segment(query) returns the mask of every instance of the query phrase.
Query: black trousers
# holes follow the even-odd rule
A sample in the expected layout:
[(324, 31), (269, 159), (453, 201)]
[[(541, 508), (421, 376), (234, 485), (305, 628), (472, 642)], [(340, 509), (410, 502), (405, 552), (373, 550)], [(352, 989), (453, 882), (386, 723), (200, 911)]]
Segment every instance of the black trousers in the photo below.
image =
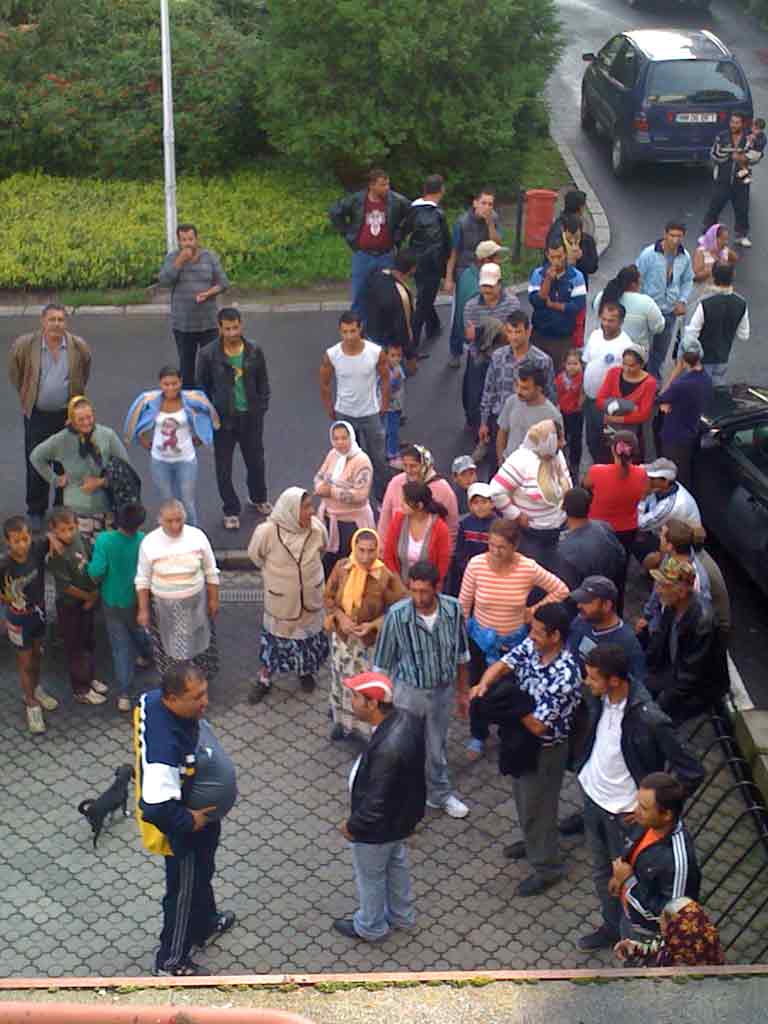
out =
[[(44, 516), (48, 508), (50, 489), (48, 482), (41, 477), (29, 462), (30, 453), (39, 444), (64, 428), (67, 417), (66, 409), (51, 411), (42, 411), (34, 407), (29, 417), (24, 417), (24, 429), (26, 472), (26, 503), (29, 514)], [(55, 492), (55, 504), (62, 504), (62, 492), (57, 488)], [(64, 468), (58, 463), (53, 463), (54, 471), (60, 476)]]
[(579, 485), (581, 464), (583, 448), (583, 435), (584, 419), (582, 411), (563, 413), (563, 418), (567, 452), (567, 460), (571, 474), (574, 487)]
[(217, 482), (225, 516), (240, 516), (241, 503), (232, 483), (233, 459), (235, 448), (239, 445), (246, 468), (249, 497), (255, 503), (267, 501), (263, 439), (263, 413), (240, 413), (226, 419), (218, 431), (214, 432), (214, 451)]
[(211, 822), (202, 829), (184, 836), (184, 854), (165, 857), (166, 890), (163, 899), (163, 925), (157, 957), (157, 967), (170, 970), (188, 959), (192, 945), (202, 945), (214, 929), (217, 913), (212, 881), (215, 870), (215, 856), (220, 838), (221, 826), (219, 822)]
[(734, 227), (736, 236), (746, 236), (749, 232), (749, 208), (750, 184), (743, 184), (715, 183), (709, 207), (704, 222), (705, 230), (713, 224), (719, 221), (721, 212), (730, 200), (734, 213)]
[(435, 308), (435, 302), (439, 289), (441, 278), (440, 273), (434, 270), (421, 270), (417, 269), (415, 275), (417, 294), (412, 324), (413, 342), (417, 350), (421, 339), (422, 328), (425, 327), (427, 338), (439, 333), (441, 326), (440, 320)]
[(198, 351), (206, 345), (219, 337), (218, 329), (214, 328), (208, 330), (189, 332), (185, 331), (173, 330), (178, 353), (179, 367), (182, 379), (183, 387), (190, 388), (194, 386), (196, 382), (195, 368)]

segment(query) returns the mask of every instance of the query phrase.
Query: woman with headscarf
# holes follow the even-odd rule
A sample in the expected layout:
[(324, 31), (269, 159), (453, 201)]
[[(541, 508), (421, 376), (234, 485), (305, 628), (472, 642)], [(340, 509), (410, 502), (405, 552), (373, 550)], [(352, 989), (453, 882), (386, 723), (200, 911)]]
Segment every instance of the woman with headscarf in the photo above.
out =
[[(35, 447), (30, 454), (30, 462), (36, 471), (49, 483), (63, 489), (63, 503), (75, 512), (79, 532), (88, 542), (106, 527), (111, 508), (107, 487), (108, 481), (104, 471), (110, 459), (116, 458), (129, 462), (126, 449), (115, 431), (96, 422), (93, 406), (85, 396), (74, 396), (67, 405), (67, 426)], [(52, 466), (58, 462), (64, 471), (58, 476)]]
[(448, 527), (452, 554), (458, 529), (458, 505), (455, 493), (450, 483), (436, 472), (431, 451), (423, 446), (415, 444), (405, 448), (402, 454), (403, 471), (392, 478), (387, 487), (381, 508), (377, 531), (382, 539), (386, 539), (393, 516), (402, 509), (403, 487), (408, 482), (427, 484), (434, 499), (446, 508), (446, 523)]
[(248, 549), (249, 558), (263, 573), (264, 608), (260, 647), (261, 669), (249, 695), (250, 703), (259, 703), (270, 690), (272, 676), (277, 673), (296, 672), (303, 691), (310, 692), (315, 689), (315, 675), (329, 654), (328, 638), (324, 630), (324, 574), (322, 562), (328, 539), (326, 527), (313, 513), (312, 497), (301, 487), (290, 487), (282, 493), (268, 519), (254, 530)]
[(725, 964), (724, 951), (716, 928), (707, 914), (699, 904), (687, 897), (679, 897), (668, 902), (661, 913), (659, 937), (648, 942), (641, 942), (630, 939), (623, 939), (614, 946), (614, 954), (622, 962), (631, 961), (635, 964), (648, 967), (714, 966)]
[(700, 300), (713, 292), (713, 270), (715, 263), (730, 263), (738, 261), (738, 256), (729, 246), (729, 229), (725, 224), (715, 223), (698, 239), (698, 244), (693, 255), (692, 266), (695, 284), (695, 291), (690, 297), (687, 304), (689, 310), (693, 311)]
[(135, 580), (138, 607), (135, 621), (139, 626), (150, 630), (156, 667), (161, 676), (170, 668), (183, 662), (193, 662), (210, 681), (217, 673), (219, 662), (214, 621), (219, 609), (219, 570), (209, 541), (203, 530), (187, 525), (184, 505), (177, 499), (168, 499), (161, 504), (158, 519), (159, 526), (144, 537), (139, 548), (138, 562)]
[(330, 738), (334, 741), (346, 739), (355, 733), (368, 739), (371, 728), (354, 718), (351, 705), (351, 693), (343, 684), (343, 679), (370, 670), (372, 666), (371, 658), (386, 611), (394, 603), (407, 595), (398, 576), (389, 570), (379, 558), (379, 537), (374, 529), (365, 527), (356, 531), (352, 538), (350, 555), (336, 562), (325, 588), (325, 628), (330, 637), (331, 651), (331, 673), (330, 706), (333, 722)]
[(521, 446), (506, 458), (491, 482), (492, 496), (497, 509), (505, 519), (521, 519), (520, 553), (534, 560), (550, 571), (556, 571), (557, 563), (556, 549), (561, 529), (566, 519), (563, 503), (564, 494), (573, 486), (566, 461), (561, 451), (563, 440), (559, 425), (551, 420), (544, 420), (529, 429)]
[(332, 446), (314, 477), (314, 494), (322, 499), (318, 511), (318, 516), (324, 523), (328, 532), (328, 544), (323, 560), (325, 572), (328, 576), (338, 560), (349, 555), (352, 536), (356, 531), (365, 527), (374, 527), (375, 523), (369, 499), (373, 478), (372, 463), (368, 456), (358, 445), (354, 428), (346, 421), (336, 421), (331, 426), (329, 433)]

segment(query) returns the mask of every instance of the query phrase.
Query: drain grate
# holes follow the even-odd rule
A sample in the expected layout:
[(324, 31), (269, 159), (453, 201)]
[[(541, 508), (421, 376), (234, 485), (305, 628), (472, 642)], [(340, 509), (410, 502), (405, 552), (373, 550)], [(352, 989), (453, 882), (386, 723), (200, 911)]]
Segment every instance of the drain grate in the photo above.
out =
[(263, 589), (259, 587), (257, 588), (250, 588), (228, 589), (221, 587), (219, 593), (220, 603), (260, 603), (263, 599)]

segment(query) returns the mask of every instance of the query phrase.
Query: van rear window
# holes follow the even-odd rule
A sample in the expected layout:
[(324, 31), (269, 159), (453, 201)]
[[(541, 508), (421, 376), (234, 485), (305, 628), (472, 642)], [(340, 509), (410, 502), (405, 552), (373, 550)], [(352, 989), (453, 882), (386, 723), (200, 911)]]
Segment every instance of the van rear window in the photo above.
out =
[(648, 103), (670, 103), (707, 104), (732, 101), (741, 102), (746, 100), (746, 91), (743, 79), (737, 66), (732, 61), (686, 60), (656, 62), (651, 65), (647, 94)]

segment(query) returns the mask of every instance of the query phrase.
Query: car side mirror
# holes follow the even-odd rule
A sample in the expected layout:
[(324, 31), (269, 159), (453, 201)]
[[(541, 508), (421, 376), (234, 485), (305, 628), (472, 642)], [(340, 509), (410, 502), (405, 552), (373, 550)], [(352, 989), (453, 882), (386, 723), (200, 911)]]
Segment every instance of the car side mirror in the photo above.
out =
[(596, 59), (595, 54), (591, 52), (587, 52), (582, 54), (582, 60), (586, 62), (591, 62)]
[(711, 450), (719, 446), (720, 442), (720, 435), (716, 432), (707, 432), (700, 436), (700, 448), (704, 450)]

